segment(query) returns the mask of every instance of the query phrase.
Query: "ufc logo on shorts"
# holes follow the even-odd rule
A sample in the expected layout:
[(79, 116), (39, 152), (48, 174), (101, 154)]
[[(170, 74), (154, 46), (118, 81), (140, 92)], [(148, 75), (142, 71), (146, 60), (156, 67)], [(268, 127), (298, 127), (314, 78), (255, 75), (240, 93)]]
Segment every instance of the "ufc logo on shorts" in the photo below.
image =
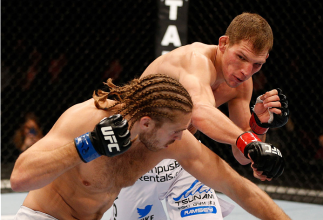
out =
[(118, 152), (119, 150), (120, 152), (120, 149), (115, 136), (111, 126), (107, 126), (109, 127), (101, 127), (101, 131), (104, 136), (104, 139), (110, 141), (110, 144), (107, 145), (110, 152), (112, 152), (112, 148), (116, 148)]
[(281, 158), (282, 156), (282, 155), (280, 151), (280, 150), (275, 147), (271, 147), (270, 145), (266, 145), (268, 148), (265, 152), (276, 154), (280, 156)]

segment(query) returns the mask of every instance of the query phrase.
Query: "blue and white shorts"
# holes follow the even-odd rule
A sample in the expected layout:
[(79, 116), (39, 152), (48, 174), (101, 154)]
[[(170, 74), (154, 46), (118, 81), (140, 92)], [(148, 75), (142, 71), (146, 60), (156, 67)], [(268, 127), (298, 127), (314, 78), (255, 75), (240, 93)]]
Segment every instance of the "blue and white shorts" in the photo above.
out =
[(39, 211), (35, 211), (25, 206), (21, 206), (16, 215), (14, 219), (15, 220), (59, 220), (45, 213)]
[(150, 171), (137, 180), (133, 186), (122, 189), (113, 206), (111, 220), (147, 220), (145, 219), (163, 220), (167, 219), (161, 200), (165, 199), (166, 205), (166, 210), (168, 215), (171, 220), (177, 220), (181, 219), (186, 220), (222, 220), (224, 216), (228, 215), (235, 206), (222, 200), (217, 197), (214, 190), (203, 184), (183, 169), (176, 160), (170, 159), (166, 159), (162, 161)]

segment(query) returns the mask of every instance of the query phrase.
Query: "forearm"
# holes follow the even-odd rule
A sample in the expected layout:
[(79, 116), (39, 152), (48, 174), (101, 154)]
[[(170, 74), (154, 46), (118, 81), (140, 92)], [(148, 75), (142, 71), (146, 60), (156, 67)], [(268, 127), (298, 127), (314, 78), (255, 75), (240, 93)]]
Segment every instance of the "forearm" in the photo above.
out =
[(237, 139), (244, 131), (236, 125), (224, 114), (218, 109), (212, 106), (204, 105), (196, 105), (193, 110), (192, 123), (196, 128), (209, 137), (218, 142), (231, 145), (235, 145)]
[(246, 179), (240, 176), (241, 181), (235, 181), (235, 183), (231, 183), (232, 188), (228, 190), (225, 194), (235, 201), (237, 203), (244, 209), (253, 215), (260, 219), (265, 220), (267, 219), (284, 220), (290, 219), (278, 205), (263, 191), (257, 186), (253, 183)]
[[(266, 142), (266, 134), (262, 134), (264, 135), (257, 135), (261, 140), (262, 142)], [(252, 133), (252, 130), (251, 131)]]
[(196, 105), (193, 110), (192, 123), (196, 128), (209, 137), (214, 140), (221, 143), (228, 144), (232, 146), (232, 151), (234, 156), (239, 163), (243, 165), (250, 163), (250, 160), (245, 157), (236, 146), (236, 140), (244, 131), (235, 124), (225, 115), (221, 111), (214, 107), (205, 105)]
[(45, 186), (50, 183), (63, 173), (81, 163), (83, 163), (79, 156), (77, 152), (75, 147), (74, 142), (69, 142), (71, 143), (61, 146), (59, 146), (53, 149), (40, 151), (38, 150), (33, 150), (33, 147), (29, 149), (19, 156), (17, 160), (13, 171), (11, 177), (11, 186), (14, 191), (28, 191), (44, 187)]

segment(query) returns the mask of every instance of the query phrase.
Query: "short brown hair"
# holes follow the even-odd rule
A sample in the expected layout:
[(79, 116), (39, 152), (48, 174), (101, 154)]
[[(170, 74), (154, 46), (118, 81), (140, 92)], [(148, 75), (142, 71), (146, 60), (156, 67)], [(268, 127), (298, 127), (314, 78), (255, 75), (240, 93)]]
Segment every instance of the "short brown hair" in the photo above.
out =
[(271, 27), (265, 19), (259, 15), (254, 13), (249, 13), (245, 12), (235, 17), (230, 24), (227, 29), (225, 35), (229, 37), (230, 46), (240, 43), (241, 40), (247, 40), (251, 42), (253, 46), (254, 52), (258, 53), (268, 49), (268, 53), (272, 49), (273, 45), (273, 33)]

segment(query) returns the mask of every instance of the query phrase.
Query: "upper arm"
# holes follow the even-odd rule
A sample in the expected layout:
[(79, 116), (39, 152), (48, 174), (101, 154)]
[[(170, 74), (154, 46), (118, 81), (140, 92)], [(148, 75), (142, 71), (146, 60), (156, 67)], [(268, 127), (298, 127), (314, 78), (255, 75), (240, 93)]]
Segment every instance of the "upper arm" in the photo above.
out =
[(207, 54), (211, 53), (202, 44), (198, 43), (194, 43), (174, 50), (173, 51), (158, 58), (146, 69), (143, 75), (159, 73), (168, 75), (174, 78), (180, 80), (179, 81), (189, 93), (192, 98), (194, 104), (197, 104), (201, 102), (210, 104), (210, 105), (214, 106), (214, 98), (212, 90), (210, 86), (215, 80), (216, 76), (216, 71), (214, 66)]
[(38, 141), (19, 156), (16, 162), (10, 179), (13, 189), (17, 191), (28, 191), (41, 188), (54, 180), (63, 173), (81, 163), (81, 159), (78, 154), (72, 139), (76, 133), (68, 130), (76, 130), (72, 122), (76, 119), (68, 111), (61, 116), (50, 131), (43, 138)]
[(236, 93), (236, 97), (228, 102), (229, 114), (229, 118), (239, 127), (243, 130), (245, 131), (250, 130), (249, 121), (251, 116), (250, 107), (250, 102), (252, 95), (252, 80), (250, 77), (250, 79), (246, 81), (238, 87)]
[[(68, 143), (73, 141), (77, 137), (87, 132), (91, 131), (90, 125), (86, 125), (88, 115), (87, 111), (86, 114), (79, 110), (79, 106), (75, 105), (65, 111), (58, 119), (48, 133), (31, 147), (31, 150), (35, 151), (40, 150), (53, 150)], [(79, 120), (80, 117), (83, 120)]]
[(187, 59), (187, 64), (184, 69), (184, 74), (181, 74), (179, 80), (184, 86), (188, 91), (191, 95), (193, 99), (195, 97), (199, 97), (194, 100), (197, 102), (201, 101), (208, 102), (214, 104), (214, 98), (212, 90), (210, 85), (212, 84), (215, 79), (215, 68), (212, 62), (209, 58), (204, 55), (197, 52), (191, 52)]
[(59, 148), (73, 141), (73, 137), (71, 134), (70, 130), (72, 130), (73, 129), (69, 126), (64, 126), (63, 124), (59, 123), (59, 119), (54, 126), (43, 138), (38, 141), (27, 150), (26, 153), (32, 154), (36, 152), (42, 152), (51, 151)]

